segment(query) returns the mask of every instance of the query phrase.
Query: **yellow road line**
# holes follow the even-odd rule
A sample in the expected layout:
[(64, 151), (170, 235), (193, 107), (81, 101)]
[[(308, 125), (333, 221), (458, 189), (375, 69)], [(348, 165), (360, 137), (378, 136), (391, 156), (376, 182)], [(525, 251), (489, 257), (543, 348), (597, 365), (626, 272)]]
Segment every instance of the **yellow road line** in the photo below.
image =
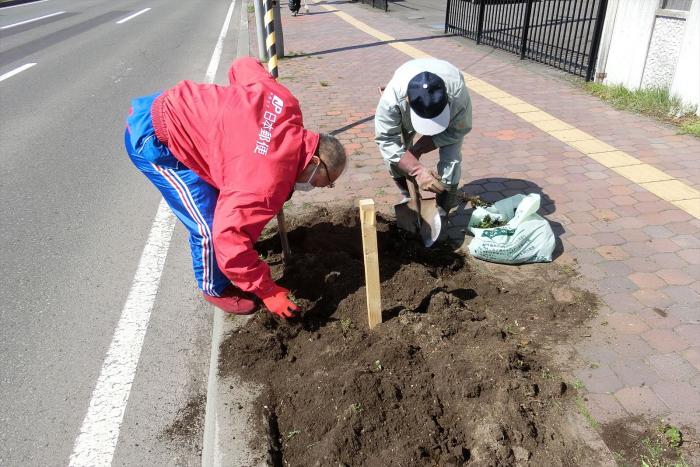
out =
[[(464, 77), (469, 89), (512, 113), (546, 133), (568, 145), (599, 163), (667, 201), (700, 220), (700, 192), (687, 184), (664, 172), (592, 136), (524, 101), (476, 77), (463, 72)], [(404, 42), (398, 41), (393, 37), (374, 28), (346, 13), (332, 6), (320, 5), (326, 10), (331, 12), (356, 28), (413, 58), (431, 57), (432, 56)], [(320, 0), (313, 0), (318, 4)]]

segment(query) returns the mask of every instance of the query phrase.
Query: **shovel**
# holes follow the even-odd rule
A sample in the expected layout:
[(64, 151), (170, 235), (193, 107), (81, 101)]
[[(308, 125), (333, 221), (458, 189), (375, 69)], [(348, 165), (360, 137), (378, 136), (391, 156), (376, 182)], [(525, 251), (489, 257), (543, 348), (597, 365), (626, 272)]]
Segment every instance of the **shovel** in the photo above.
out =
[(407, 177), (410, 199), (394, 206), (397, 224), (402, 229), (414, 233), (419, 233), (423, 242), (426, 247), (432, 246), (439, 236), (441, 229), (441, 220), (436, 201), (435, 194), (428, 197), (422, 197), (417, 182), (413, 179)]

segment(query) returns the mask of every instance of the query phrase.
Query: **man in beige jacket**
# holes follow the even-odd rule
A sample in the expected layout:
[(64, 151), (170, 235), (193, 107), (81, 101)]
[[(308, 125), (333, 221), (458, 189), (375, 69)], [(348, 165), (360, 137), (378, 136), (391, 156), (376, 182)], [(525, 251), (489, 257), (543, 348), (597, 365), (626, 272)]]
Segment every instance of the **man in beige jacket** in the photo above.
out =
[[(409, 61), (398, 68), (383, 92), (375, 113), (375, 140), (392, 177), (404, 197), (408, 197), (406, 176), (414, 178), (422, 189), (436, 193), (439, 207), (447, 214), (457, 203), (457, 190), (461, 173), (461, 148), (464, 136), (472, 129), (472, 111), (470, 97), (460, 70), (448, 62), (432, 58), (422, 58)], [(439, 148), (439, 161), (437, 165), (437, 172), (422, 165), (419, 160), (422, 155)], [(413, 140), (416, 134), (422, 135), (413, 145)]]

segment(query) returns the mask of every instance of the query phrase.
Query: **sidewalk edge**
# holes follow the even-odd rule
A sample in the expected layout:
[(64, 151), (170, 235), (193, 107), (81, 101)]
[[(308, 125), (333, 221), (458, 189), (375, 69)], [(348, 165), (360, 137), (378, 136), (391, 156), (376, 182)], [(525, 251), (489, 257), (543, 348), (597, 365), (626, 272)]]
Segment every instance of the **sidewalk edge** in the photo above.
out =
[[(233, 417), (224, 409), (232, 409), (227, 402), (223, 401), (224, 396), (219, 389), (225, 386), (218, 376), (218, 366), (220, 355), (220, 346), (225, 335), (241, 326), (247, 321), (248, 317), (228, 316), (219, 309), (213, 307), (213, 319), (211, 348), (207, 386), (206, 405), (205, 409), (202, 457), (202, 466), (209, 467), (227, 465), (227, 461), (231, 461), (231, 453), (225, 451), (234, 447), (239, 451), (238, 456), (254, 455), (254, 453), (239, 452), (245, 451), (245, 439), (240, 435), (240, 431), (247, 432), (251, 430), (239, 430), (247, 424), (246, 414), (241, 414), (242, 417)], [(241, 0), (241, 4), (236, 57), (246, 56), (250, 55), (247, 4), (247, 0)], [(252, 402), (254, 391), (250, 388), (240, 387), (238, 405)]]

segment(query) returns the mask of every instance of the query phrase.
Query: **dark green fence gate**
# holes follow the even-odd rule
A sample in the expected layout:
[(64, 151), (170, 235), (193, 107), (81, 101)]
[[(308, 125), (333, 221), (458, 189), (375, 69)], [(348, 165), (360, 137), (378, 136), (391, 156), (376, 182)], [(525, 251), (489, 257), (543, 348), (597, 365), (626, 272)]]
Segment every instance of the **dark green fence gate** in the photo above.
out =
[(522, 59), (527, 58), (541, 62), (583, 77), (589, 82), (592, 78), (608, 0), (447, 0), (445, 31), (461, 35), (476, 40), (478, 45), (483, 43), (519, 54)]

